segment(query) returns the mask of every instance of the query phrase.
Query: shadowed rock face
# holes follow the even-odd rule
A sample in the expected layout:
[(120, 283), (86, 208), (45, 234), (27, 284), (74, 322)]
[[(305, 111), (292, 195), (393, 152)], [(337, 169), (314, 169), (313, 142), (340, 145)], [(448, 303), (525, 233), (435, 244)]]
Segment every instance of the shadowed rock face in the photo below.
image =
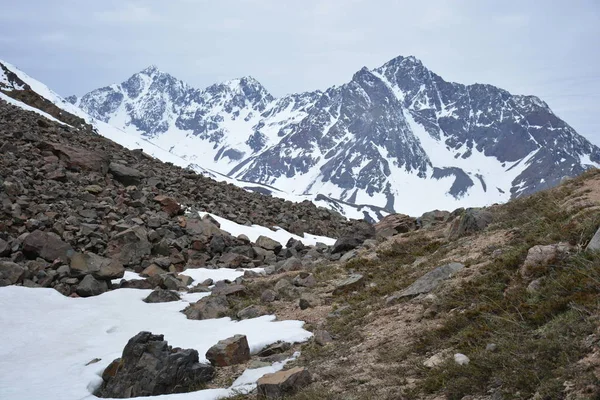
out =
[(164, 339), (163, 335), (154, 335), (149, 332), (141, 332), (129, 340), (123, 351), (122, 357), (113, 361), (102, 374), (104, 382), (100, 389), (96, 392), (96, 396), (110, 398), (126, 398), (142, 396), (153, 396), (165, 394), (190, 392), (196, 390), (214, 377), (215, 371), (211, 365), (199, 363), (198, 351), (191, 349), (173, 349)]

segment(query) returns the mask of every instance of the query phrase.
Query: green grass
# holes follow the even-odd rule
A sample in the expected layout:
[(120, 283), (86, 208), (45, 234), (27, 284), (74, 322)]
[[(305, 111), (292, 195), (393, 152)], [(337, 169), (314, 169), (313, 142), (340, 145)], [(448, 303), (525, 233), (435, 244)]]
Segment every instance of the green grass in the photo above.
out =
[[(449, 316), (441, 328), (425, 333), (411, 349), (424, 356), (446, 349), (467, 354), (472, 362), (467, 366), (459, 366), (451, 360), (433, 370), (421, 369), (422, 381), (415, 390), (415, 394), (443, 392), (448, 399), (459, 399), (466, 395), (484, 394), (496, 386), (507, 398), (529, 398), (536, 393), (543, 399), (563, 399), (564, 381), (576, 379), (583, 380), (583, 386), (600, 384), (591, 374), (583, 374), (572, 367), (587, 351), (583, 346), (583, 339), (595, 331), (600, 313), (600, 254), (575, 253), (555, 261), (538, 272), (543, 281), (538, 291), (529, 293), (518, 271), (527, 254), (527, 250), (534, 245), (567, 242), (580, 248), (587, 243), (600, 223), (599, 215), (587, 215), (574, 222), (570, 214), (561, 209), (559, 200), (568, 193), (569, 188), (562, 188), (558, 193), (547, 192), (509, 203), (496, 211), (497, 229), (512, 229), (513, 238), (500, 257), (484, 268), (481, 275), (440, 299), (437, 306)], [(496, 353), (484, 350), (489, 342), (499, 345)]]

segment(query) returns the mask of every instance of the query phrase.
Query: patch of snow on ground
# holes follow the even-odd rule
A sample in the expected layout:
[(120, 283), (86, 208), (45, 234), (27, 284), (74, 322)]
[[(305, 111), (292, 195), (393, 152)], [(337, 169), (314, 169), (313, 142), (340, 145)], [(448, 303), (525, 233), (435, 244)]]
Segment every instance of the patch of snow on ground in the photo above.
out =
[[(302, 328), (303, 321), (275, 321), (275, 316), (266, 316), (240, 321), (225, 318), (196, 321), (187, 319), (180, 311), (187, 305), (185, 301), (149, 304), (142, 301), (152, 290), (119, 289), (91, 298), (67, 298), (53, 289), (10, 286), (0, 289), (0, 342), (5, 344), (0, 348), (0, 398), (15, 400), (46, 399), (55, 400), (96, 399), (91, 393), (101, 384), (101, 373), (112, 360), (121, 356), (122, 350), (129, 339), (141, 331), (163, 334), (171, 346), (198, 350), (201, 360), (208, 349), (219, 341), (237, 334), (246, 334), (252, 353), (278, 341), (299, 342), (308, 340), (312, 334)], [(261, 371), (250, 371), (229, 389), (214, 389), (182, 394), (160, 396), (161, 399), (174, 400), (200, 399), (215, 400), (235, 393), (235, 389), (250, 390)], [(275, 364), (266, 372), (272, 372), (282, 368), (284, 364)], [(100, 362), (85, 366), (93, 358), (101, 358)]]
[(248, 270), (259, 273), (264, 272), (264, 268), (238, 269), (240, 270), (224, 268), (217, 269), (197, 268), (190, 268), (180, 273), (183, 275), (187, 275), (194, 279), (193, 285), (203, 282), (207, 279), (211, 279), (215, 282), (226, 280), (233, 281), (239, 277), (243, 276), (245, 271)]
[(134, 272), (126, 270), (123, 277), (122, 278), (114, 279), (110, 282), (113, 284), (119, 284), (123, 279), (126, 280), (132, 280), (145, 279), (138, 274)]
[(336, 239), (304, 233), (304, 238), (293, 234), (279, 227), (275, 227), (276, 231), (270, 229), (259, 225), (245, 226), (210, 213), (204, 212), (199, 212), (200, 217), (203, 217), (208, 214), (217, 221), (221, 225), (220, 228), (234, 236), (242, 234), (246, 235), (253, 243), (257, 240), (259, 236), (266, 236), (280, 243), (284, 246), (286, 245), (290, 238), (302, 241), (304, 245), (315, 245), (319, 242), (329, 245), (333, 245), (335, 243)]

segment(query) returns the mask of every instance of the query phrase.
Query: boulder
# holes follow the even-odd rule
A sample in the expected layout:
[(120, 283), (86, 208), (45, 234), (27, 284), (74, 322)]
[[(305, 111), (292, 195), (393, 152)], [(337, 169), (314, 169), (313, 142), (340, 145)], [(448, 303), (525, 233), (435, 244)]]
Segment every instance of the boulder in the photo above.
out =
[(1, 238), (0, 239), (0, 257), (8, 256), (11, 252), (11, 249), (9, 243)]
[(287, 342), (278, 342), (267, 346), (258, 352), (257, 355), (259, 357), (267, 357), (271, 356), (275, 354), (280, 354), (285, 352), (291, 349), (291, 344)]
[(108, 289), (107, 283), (104, 281), (99, 281), (95, 279), (92, 275), (86, 275), (83, 279), (78, 285), (76, 291), (77, 294), (82, 297), (89, 297), (99, 295), (107, 291)]
[(108, 255), (118, 260), (124, 265), (136, 265), (140, 263), (143, 258), (151, 253), (152, 246), (148, 240), (147, 232), (142, 226), (138, 226), (129, 228), (119, 233), (109, 242), (107, 250)]
[(302, 262), (297, 258), (293, 257), (288, 259), (282, 264), (280, 269), (286, 272), (302, 270), (303, 266)]
[(525, 260), (519, 271), (521, 275), (524, 279), (528, 279), (534, 276), (537, 271), (544, 272), (547, 266), (547, 265), (569, 252), (573, 247), (567, 243), (556, 243), (558, 244), (544, 245), (536, 245), (529, 249)]
[(333, 342), (333, 339), (329, 333), (325, 330), (316, 330), (314, 333), (314, 340), (318, 345), (323, 346), (327, 345), (329, 343)]
[(84, 276), (91, 273), (96, 279), (103, 280), (109, 280), (123, 278), (125, 270), (122, 264), (117, 260), (105, 258), (92, 253), (75, 253), (71, 258), (69, 272), (71, 276), (78, 277)]
[(141, 274), (143, 276), (153, 277), (154, 276), (159, 276), (167, 273), (167, 272), (156, 264), (151, 264), (142, 271)]
[(435, 210), (433, 211), (427, 212), (417, 219), (417, 226), (421, 228), (426, 228), (437, 225), (444, 222), (450, 218), (450, 212), (446, 211)]
[(447, 236), (451, 239), (456, 239), (463, 236), (484, 230), (491, 222), (493, 217), (491, 213), (484, 209), (468, 208), (462, 215), (461, 217), (453, 221)]
[(121, 358), (114, 361), (102, 374), (103, 384), (94, 394), (99, 397), (110, 398), (126, 398), (190, 392), (196, 390), (214, 378), (215, 368), (208, 364), (199, 363), (199, 356), (197, 351), (193, 349), (173, 349), (164, 339), (164, 335), (154, 335), (149, 332), (141, 332), (129, 340), (123, 351)]
[(195, 303), (185, 308), (183, 312), (188, 319), (197, 320), (212, 319), (225, 317), (228, 313), (230, 309), (228, 301), (225, 296), (218, 296), (210, 295), (199, 300)]
[(338, 240), (336, 241), (331, 250), (332, 254), (347, 252), (360, 246), (364, 241), (375, 237), (376, 232), (374, 226), (365, 221), (354, 221), (353, 225), (345, 230)]
[(277, 298), (277, 293), (274, 291), (270, 289), (267, 289), (263, 291), (261, 295), (261, 302), (266, 303), (270, 303), (276, 300)]
[(206, 354), (206, 358), (210, 361), (212, 365), (222, 367), (244, 363), (250, 359), (250, 351), (246, 335), (236, 335), (234, 336), (220, 341), (209, 349)]
[(419, 294), (428, 293), (437, 288), (444, 280), (448, 279), (465, 266), (460, 263), (451, 263), (439, 267), (421, 277), (408, 287), (400, 292), (396, 295), (399, 299), (401, 297), (414, 296)]
[(7, 261), (0, 261), (0, 286), (6, 286), (11, 285), (22, 282), (26, 272), (25, 268), (13, 262)]
[(389, 214), (374, 225), (376, 233), (376, 237), (381, 238), (385, 238), (399, 234), (413, 231), (417, 229), (416, 219), (407, 215), (401, 214)]
[(239, 311), (236, 315), (240, 320), (250, 319), (252, 318), (256, 318), (264, 314), (263, 313), (262, 311), (258, 306), (254, 305), (251, 305)]
[(297, 392), (298, 390), (307, 386), (311, 383), (311, 376), (307, 368), (297, 367), (289, 370), (281, 371), (274, 373), (265, 375), (258, 380), (257, 385), (257, 395), (259, 399), (280, 399), (287, 395), (291, 395)]
[(143, 173), (138, 170), (112, 161), (109, 165), (109, 172), (113, 175), (114, 179), (126, 186), (134, 185), (138, 185), (145, 176)]
[(212, 289), (212, 295), (217, 296), (245, 296), (247, 292), (245, 285), (233, 284), (228, 285), (216, 286)]
[(278, 242), (266, 236), (262, 235), (258, 237), (256, 241), (256, 245), (266, 250), (275, 251), (273, 252), (277, 253), (281, 250), (283, 246)]
[(354, 274), (339, 282), (336, 286), (333, 292), (333, 295), (337, 295), (350, 292), (355, 291), (364, 286), (365, 282), (363, 276), (359, 274)]
[(302, 272), (294, 278), (292, 282), (295, 286), (309, 287), (314, 287), (316, 284), (316, 280), (314, 277), (314, 275), (306, 272)]
[(176, 292), (162, 289), (158, 288), (149, 294), (143, 301), (147, 303), (158, 303), (178, 301), (180, 300), (180, 295)]
[(176, 200), (170, 197), (163, 195), (159, 195), (154, 197), (153, 201), (160, 203), (163, 211), (167, 213), (171, 217), (175, 216), (183, 213), (182, 208)]
[(52, 262), (58, 259), (66, 263), (71, 255), (73, 254), (73, 249), (69, 244), (65, 242), (57, 235), (53, 233), (44, 232), (39, 230), (36, 230), (26, 236), (23, 242), (23, 253), (29, 258), (41, 257), (47, 261)]
[(50, 150), (63, 162), (69, 170), (82, 170), (98, 172), (103, 175), (107, 172), (109, 163), (109, 155), (102, 151), (88, 151), (81, 148), (76, 148), (50, 142), (41, 142), (38, 147), (44, 150)]
[(245, 264), (251, 263), (252, 259), (248, 257), (241, 254), (233, 253), (224, 253), (219, 259), (219, 263), (224, 263), (226, 268), (238, 268)]

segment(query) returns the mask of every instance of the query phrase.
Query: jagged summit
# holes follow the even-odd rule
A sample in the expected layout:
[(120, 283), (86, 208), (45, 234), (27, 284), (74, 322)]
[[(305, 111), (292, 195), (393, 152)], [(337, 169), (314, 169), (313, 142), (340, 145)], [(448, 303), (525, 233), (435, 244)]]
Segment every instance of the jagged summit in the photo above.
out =
[(254, 77), (247, 76), (212, 85), (204, 89), (195, 89), (167, 74), (152, 72), (135, 74), (122, 84), (93, 91), (82, 97), (78, 104), (84, 111), (123, 130), (143, 136), (176, 155), (234, 178), (273, 186), (285, 192), (301, 195), (324, 195), (353, 204), (369, 204), (414, 215), (433, 209), (450, 209), (501, 202), (555, 185), (565, 177), (577, 175), (589, 167), (600, 165), (600, 150), (578, 134), (552, 112), (546, 103), (534, 96), (513, 95), (507, 91), (488, 84), (467, 85), (446, 81), (413, 56), (399, 56), (374, 69), (362, 67), (348, 83), (321, 91), (292, 94), (275, 99)]

